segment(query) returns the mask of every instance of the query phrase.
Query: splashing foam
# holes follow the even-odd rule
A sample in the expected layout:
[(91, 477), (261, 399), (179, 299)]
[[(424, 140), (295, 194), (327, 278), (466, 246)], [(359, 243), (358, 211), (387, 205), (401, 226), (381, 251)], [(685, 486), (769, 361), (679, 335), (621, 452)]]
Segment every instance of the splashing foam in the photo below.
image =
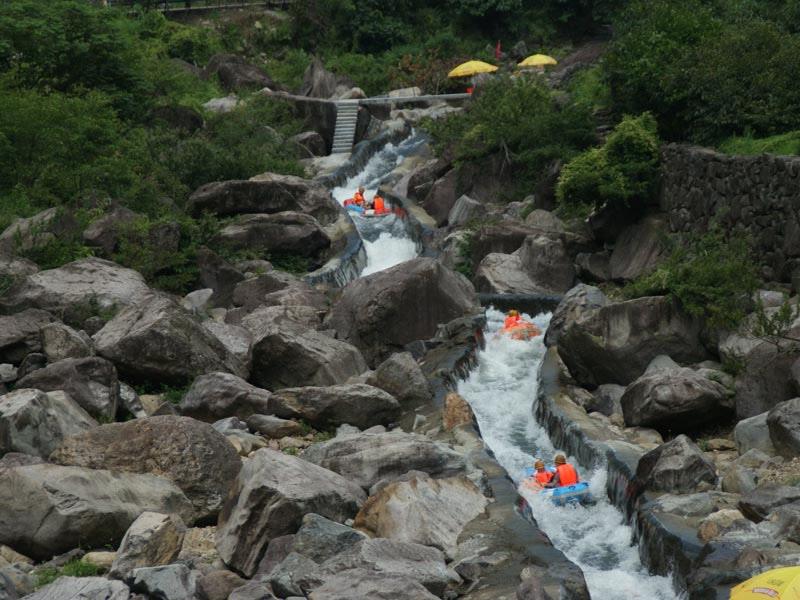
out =
[[(378, 219), (354, 217), (354, 220), (364, 241), (367, 258), (367, 264), (360, 276), (365, 276), (391, 267), (411, 259), (419, 255), (416, 243), (408, 237), (403, 224), (393, 217)], [(425, 143), (425, 138), (414, 135), (397, 144), (388, 144), (369, 160), (362, 171), (349, 179), (341, 186), (335, 188), (330, 192), (341, 205), (347, 199), (352, 197), (359, 186), (365, 187), (365, 197), (371, 198), (393, 170), (401, 163), (404, 158), (418, 149), (421, 144)]]
[[(491, 308), (487, 312), (487, 340), (485, 349), (480, 352), (478, 366), (465, 381), (460, 383), (458, 391), (472, 406), (485, 441), (499, 462), (516, 482), (520, 482), (522, 470), (539, 457), (550, 463), (557, 452), (543, 428), (536, 423), (533, 416), (533, 404), (538, 388), (538, 370), (545, 353), (542, 335), (529, 341), (514, 340), (498, 334), (505, 314)], [(632, 544), (632, 529), (625, 524), (623, 514), (608, 502), (605, 490), (606, 470), (601, 466), (591, 473), (581, 472), (582, 478), (589, 480), (592, 493), (598, 504), (592, 506), (570, 506), (558, 507), (522, 487), (519, 492), (528, 500), (537, 523), (555, 545), (583, 570), (592, 597), (603, 600), (678, 600), (669, 578), (649, 575), (640, 561), (636, 546)], [(549, 323), (551, 314), (525, 316), (544, 331)]]

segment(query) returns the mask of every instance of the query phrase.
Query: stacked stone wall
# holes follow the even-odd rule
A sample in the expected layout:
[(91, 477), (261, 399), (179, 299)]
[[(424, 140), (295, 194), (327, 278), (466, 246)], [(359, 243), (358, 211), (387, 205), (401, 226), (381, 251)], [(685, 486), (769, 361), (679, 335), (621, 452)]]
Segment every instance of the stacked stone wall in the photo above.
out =
[(671, 232), (703, 232), (716, 223), (735, 234), (748, 235), (761, 262), (762, 273), (766, 280), (788, 281), (800, 275), (800, 157), (784, 157), (768, 155), (750, 156), (730, 156), (705, 148), (673, 144), (662, 147), (662, 182), (660, 194), (661, 209), (668, 214)]

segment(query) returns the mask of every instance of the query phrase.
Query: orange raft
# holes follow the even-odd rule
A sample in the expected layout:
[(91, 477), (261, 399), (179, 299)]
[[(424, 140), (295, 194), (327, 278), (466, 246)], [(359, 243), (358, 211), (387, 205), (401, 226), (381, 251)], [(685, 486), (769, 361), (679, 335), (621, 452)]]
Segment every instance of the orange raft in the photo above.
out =
[(541, 335), (541, 330), (534, 324), (524, 320), (520, 320), (515, 323), (504, 327), (500, 331), (501, 334), (507, 335), (513, 339), (518, 340), (528, 340), (540, 335)]

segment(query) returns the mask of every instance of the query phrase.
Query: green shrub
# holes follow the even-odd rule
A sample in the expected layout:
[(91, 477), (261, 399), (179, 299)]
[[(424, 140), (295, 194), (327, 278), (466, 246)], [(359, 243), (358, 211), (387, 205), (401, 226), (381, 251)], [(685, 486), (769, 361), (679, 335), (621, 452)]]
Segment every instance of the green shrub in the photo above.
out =
[(766, 153), (777, 155), (800, 155), (800, 131), (792, 131), (787, 133), (763, 138), (755, 138), (749, 135), (731, 137), (721, 143), (717, 148), (722, 152), (733, 155), (756, 155)]
[(556, 191), (556, 195), (562, 212), (568, 215), (580, 215), (605, 204), (640, 203), (647, 201), (654, 192), (658, 176), (659, 154), (659, 144), (655, 122), (651, 115), (645, 114), (638, 117), (625, 117), (608, 138), (602, 147), (591, 149), (573, 159), (562, 169)]
[(653, 272), (626, 286), (624, 290), (625, 297), (632, 298), (653, 295), (669, 295), (679, 302), (688, 313), (703, 318), (713, 327), (735, 327), (743, 319), (751, 297), (759, 282), (756, 265), (752, 260), (747, 240), (740, 237), (726, 238), (720, 230), (713, 230), (703, 235), (690, 238), (675, 244), (667, 260)]
[(568, 90), (572, 98), (573, 102), (580, 106), (584, 106), (592, 110), (602, 110), (610, 108), (612, 104), (611, 93), (610, 87), (601, 66), (597, 65), (587, 69), (582, 69), (571, 78), (568, 85)]
[(91, 577), (96, 576), (102, 573), (102, 569), (91, 563), (81, 560), (73, 560), (59, 568), (53, 567), (39, 568), (34, 571), (36, 578), (36, 588), (42, 587), (51, 583), (62, 576), (73, 577)]
[(567, 161), (593, 140), (592, 119), (587, 109), (573, 105), (559, 106), (550, 91), (536, 78), (524, 78), (514, 79), (499, 77), (484, 87), (464, 112), (433, 121), (425, 122), (424, 126), (432, 135), (434, 147), (437, 153), (452, 152), (458, 163), (473, 162), (492, 155), (501, 154), (506, 160), (517, 183), (517, 189), (509, 190), (509, 197), (515, 197), (531, 189), (548, 163), (557, 158)]

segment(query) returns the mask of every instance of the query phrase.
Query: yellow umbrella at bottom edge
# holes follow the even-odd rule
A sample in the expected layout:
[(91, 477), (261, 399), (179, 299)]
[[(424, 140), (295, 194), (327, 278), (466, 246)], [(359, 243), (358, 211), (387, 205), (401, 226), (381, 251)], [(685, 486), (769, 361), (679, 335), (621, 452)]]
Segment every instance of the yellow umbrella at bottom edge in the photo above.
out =
[(452, 78), (461, 77), (467, 77), (481, 73), (487, 73), (497, 71), (498, 67), (482, 61), (472, 60), (457, 66), (448, 73), (448, 77)]
[(729, 600), (800, 600), (800, 566), (794, 566), (775, 569), (759, 574), (732, 588)]

